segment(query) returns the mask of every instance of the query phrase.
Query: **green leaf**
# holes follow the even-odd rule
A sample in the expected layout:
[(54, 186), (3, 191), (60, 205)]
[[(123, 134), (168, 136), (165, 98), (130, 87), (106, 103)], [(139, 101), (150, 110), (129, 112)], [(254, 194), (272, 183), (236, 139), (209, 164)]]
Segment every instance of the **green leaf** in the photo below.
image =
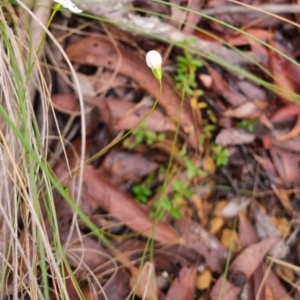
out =
[(194, 178), (197, 173), (198, 168), (187, 158), (185, 160), (184, 158), (185, 165), (187, 169), (187, 173), (188, 179), (190, 179)]
[(172, 207), (171, 202), (169, 198), (164, 198), (158, 201), (160, 207), (166, 211), (170, 211)]
[(135, 139), (136, 143), (140, 144), (141, 143), (143, 142), (144, 138), (143, 134), (139, 133), (137, 135), (136, 133)]
[(187, 61), (185, 57), (183, 56), (177, 56), (176, 59), (177, 63), (185, 63), (185, 65)]
[(188, 188), (184, 190), (183, 195), (185, 198), (191, 198), (193, 194), (193, 192), (189, 189)]
[(181, 219), (182, 217), (182, 215), (178, 209), (174, 208), (173, 208), (170, 213), (171, 213), (171, 216), (176, 219)]
[(203, 65), (202, 61), (195, 59), (193, 59), (192, 62), (193, 65), (197, 67), (202, 67)]
[(179, 180), (174, 181), (172, 184), (173, 189), (178, 192), (181, 192), (184, 187), (184, 183), (183, 181), (179, 179)]

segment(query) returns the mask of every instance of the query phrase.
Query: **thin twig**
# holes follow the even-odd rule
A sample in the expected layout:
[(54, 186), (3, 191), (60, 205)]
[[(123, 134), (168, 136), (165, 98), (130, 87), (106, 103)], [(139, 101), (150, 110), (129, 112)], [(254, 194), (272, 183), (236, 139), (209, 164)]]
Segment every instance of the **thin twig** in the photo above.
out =
[[(222, 14), (226, 14), (230, 13), (231, 14), (246, 13), (257, 14), (258, 12), (250, 8), (252, 7), (240, 6), (236, 6), (230, 5), (232, 6), (225, 6), (209, 9), (202, 10), (201, 13), (209, 16), (213, 16)], [(281, 14), (300, 13), (300, 5), (296, 4), (263, 4), (261, 5), (256, 5), (255, 8), (257, 8), (268, 13)]]

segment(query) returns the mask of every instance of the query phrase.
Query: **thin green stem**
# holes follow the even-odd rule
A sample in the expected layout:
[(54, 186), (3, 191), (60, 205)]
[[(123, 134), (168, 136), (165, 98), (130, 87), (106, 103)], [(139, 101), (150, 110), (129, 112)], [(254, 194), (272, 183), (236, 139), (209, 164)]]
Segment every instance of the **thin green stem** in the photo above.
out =
[[(142, 119), (138, 122), (125, 134), (122, 137), (118, 138), (117, 138), (111, 142), (97, 153), (85, 161), (85, 164), (89, 164), (101, 156), (105, 153), (111, 148), (123, 140), (128, 136), (146, 120), (147, 118), (155, 109), (161, 96), (162, 90), (162, 83), (163, 82), (159, 81), (160, 88), (159, 90), (159, 94), (150, 110), (144, 115)], [(77, 172), (79, 170), (77, 169), (73, 174)]]
[[(179, 116), (176, 126), (175, 136), (174, 137), (171, 150), (169, 159), (167, 169), (165, 173), (164, 180), (161, 192), (160, 193), (158, 202), (161, 203), (160, 202), (163, 197), (167, 184), (167, 182), (169, 178), (172, 164), (175, 153), (177, 141), (178, 140), (179, 132), (181, 121), (181, 117), (183, 109), (185, 94), (185, 86), (182, 91), (181, 101), (180, 105)], [(155, 229), (160, 220), (160, 211), (161, 205), (159, 204), (157, 208), (157, 210), (154, 217), (154, 222), (151, 231), (150, 236), (148, 239), (144, 249), (140, 265), (140, 270), (141, 270), (144, 264), (144, 262), (149, 248), (149, 260), (153, 262), (154, 258), (154, 239)], [(133, 295), (132, 299), (134, 299), (134, 294), (136, 293), (133, 293)]]

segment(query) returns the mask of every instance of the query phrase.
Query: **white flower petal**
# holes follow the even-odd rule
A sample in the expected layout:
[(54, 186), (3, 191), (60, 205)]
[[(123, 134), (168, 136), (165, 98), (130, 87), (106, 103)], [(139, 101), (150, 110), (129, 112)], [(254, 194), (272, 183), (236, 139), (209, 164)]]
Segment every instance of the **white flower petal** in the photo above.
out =
[(65, 8), (66, 8), (75, 13), (80, 13), (83, 11), (77, 7), (72, 1), (68, 0), (54, 0), (54, 2), (56, 2), (60, 4)]
[(160, 54), (156, 50), (152, 50), (148, 52), (147, 51), (146, 58), (146, 63), (150, 69), (156, 69), (161, 68), (162, 60), (162, 58)]
[(75, 13), (80, 13), (83, 11), (80, 9), (74, 4), (70, 1), (68, 1), (68, 6), (67, 8), (71, 11)]
[(68, 0), (55, 0), (53, 1), (60, 4), (65, 8), (67, 8), (68, 2)]

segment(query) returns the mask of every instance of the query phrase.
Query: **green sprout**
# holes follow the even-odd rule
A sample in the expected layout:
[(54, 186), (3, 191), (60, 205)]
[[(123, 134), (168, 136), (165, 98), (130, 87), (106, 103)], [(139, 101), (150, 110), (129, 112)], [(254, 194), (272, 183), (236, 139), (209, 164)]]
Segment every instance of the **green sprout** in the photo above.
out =
[[(197, 68), (202, 67), (203, 63), (199, 59), (195, 59), (191, 53), (186, 49), (189, 47), (185, 47), (184, 50), (184, 55), (176, 57), (177, 65), (177, 73), (175, 77), (176, 85), (176, 86), (179, 90), (183, 90), (186, 94), (190, 96), (194, 95), (196, 87), (197, 87), (196, 76), (196, 72)], [(203, 92), (197, 91), (196, 90), (197, 95), (201, 94)], [(191, 41), (187, 42), (191, 44)]]
[(207, 124), (203, 127), (202, 132), (200, 135), (200, 144), (203, 145), (204, 145), (206, 141), (210, 141), (212, 137), (213, 132), (215, 131), (216, 127), (214, 124), (209, 124), (211, 123)]
[(225, 166), (228, 164), (229, 156), (228, 150), (226, 149), (221, 145), (213, 145), (212, 147), (212, 151), (214, 155), (214, 159), (216, 164), (218, 167)]
[(181, 219), (182, 217), (181, 212), (180, 214), (179, 208), (175, 207), (172, 203), (172, 200), (168, 197), (164, 197), (159, 200), (152, 205), (152, 211), (151, 209), (150, 217), (161, 220), (162, 219), (164, 218), (166, 214), (170, 214), (173, 218), (177, 219)]
[(152, 192), (150, 188), (150, 186), (153, 182), (154, 180), (154, 176), (152, 175), (150, 176), (148, 176), (144, 182), (140, 184), (134, 185), (132, 188), (132, 192), (136, 200), (137, 201), (141, 203), (147, 203), (148, 200), (152, 194)]
[(238, 124), (236, 124), (238, 128), (245, 128), (248, 132), (253, 133), (254, 129), (254, 127), (258, 122), (258, 120), (254, 119), (255, 120), (249, 119), (247, 120), (243, 120), (236, 123)]
[(150, 146), (157, 142), (161, 142), (165, 140), (165, 134), (163, 133), (157, 133), (153, 131), (147, 129), (145, 123), (144, 123), (139, 127), (137, 128), (132, 131), (132, 135), (134, 138), (133, 144), (132, 142), (129, 146), (129, 144), (130, 143), (126, 142), (126, 147), (132, 149), (134, 149), (137, 145), (144, 144)]

